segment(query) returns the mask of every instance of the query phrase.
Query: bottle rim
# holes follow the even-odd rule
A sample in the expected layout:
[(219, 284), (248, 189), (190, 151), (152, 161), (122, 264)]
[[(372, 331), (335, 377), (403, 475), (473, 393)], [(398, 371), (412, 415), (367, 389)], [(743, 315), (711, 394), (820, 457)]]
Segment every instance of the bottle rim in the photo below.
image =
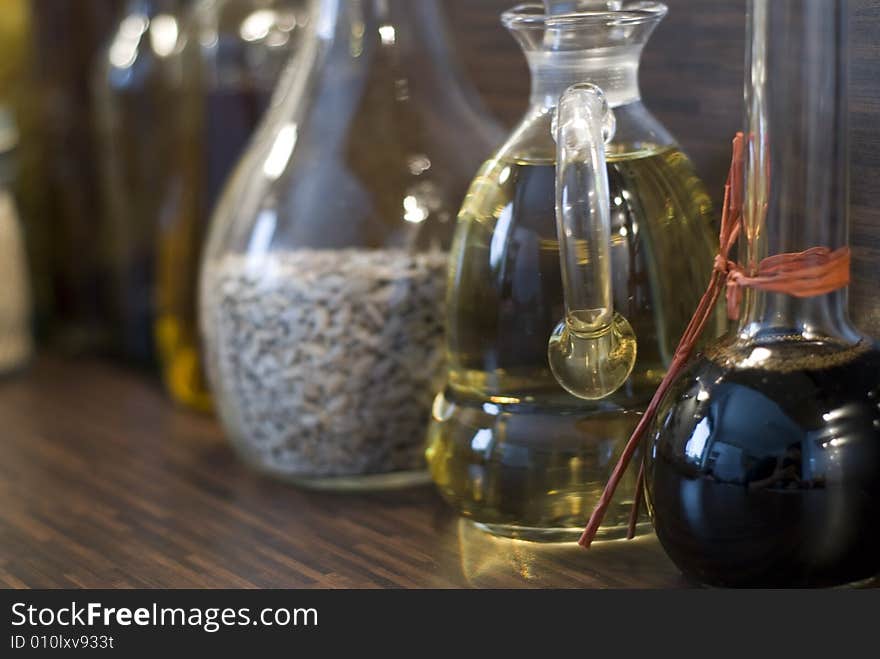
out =
[(583, 11), (551, 16), (547, 15), (543, 4), (529, 3), (519, 4), (501, 15), (503, 25), (510, 29), (533, 29), (586, 27), (601, 25), (611, 27), (638, 25), (661, 20), (668, 12), (668, 6), (660, 2), (641, 1), (628, 3), (618, 10), (593, 11)]

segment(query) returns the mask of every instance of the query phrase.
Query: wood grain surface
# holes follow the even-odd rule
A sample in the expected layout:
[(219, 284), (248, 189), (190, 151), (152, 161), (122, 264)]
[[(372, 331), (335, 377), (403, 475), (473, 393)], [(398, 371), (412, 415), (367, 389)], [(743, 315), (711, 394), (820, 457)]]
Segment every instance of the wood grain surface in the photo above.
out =
[(44, 359), (22, 377), (0, 382), (0, 587), (233, 587), (360, 587), (664, 587), (685, 585), (653, 537), (629, 542), (604, 543), (587, 553), (575, 546), (546, 546), (493, 538), (458, 520), (429, 487), (370, 495), (311, 494), (257, 475), (238, 461), (213, 420), (173, 409), (156, 386), (107, 364)]

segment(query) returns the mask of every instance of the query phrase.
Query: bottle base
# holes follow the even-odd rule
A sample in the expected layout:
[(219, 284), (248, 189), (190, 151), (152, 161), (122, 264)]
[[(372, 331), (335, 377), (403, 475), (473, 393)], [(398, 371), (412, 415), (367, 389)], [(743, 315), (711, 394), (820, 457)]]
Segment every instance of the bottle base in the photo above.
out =
[[(478, 529), (493, 535), (523, 541), (541, 543), (563, 543), (576, 542), (583, 532), (583, 526), (554, 528), (540, 527), (532, 527), (513, 525), (470, 522)], [(602, 526), (596, 537), (596, 541), (608, 541), (626, 539), (628, 532), (628, 525)], [(650, 522), (642, 521), (637, 524), (635, 529), (637, 537), (651, 533), (652, 529)]]
[(845, 584), (833, 587), (832, 589), (872, 589), (880, 586), (880, 575), (876, 575), (861, 579)]
[[(494, 535), (538, 542), (567, 542), (577, 540), (590, 513), (596, 505), (613, 467), (640, 414), (612, 408), (598, 409), (576, 400), (569, 405), (551, 404), (547, 401), (523, 400), (513, 403), (469, 398), (448, 389), (435, 399), (426, 455), (434, 483), (445, 500), (465, 518)], [(600, 532), (600, 537), (607, 539), (625, 537), (635, 490), (637, 469), (627, 473)], [(639, 520), (639, 533), (651, 528), (644, 511)]]
[(206, 383), (202, 369), (202, 361), (199, 347), (194, 343), (184, 339), (183, 323), (174, 317), (166, 314), (157, 321), (155, 332), (156, 342), (159, 348), (162, 375), (167, 393), (176, 404), (193, 411), (209, 414), (214, 411), (213, 398)]
[(832, 588), (847, 584), (860, 585), (880, 572), (880, 514), (880, 410), (877, 405), (880, 352), (870, 346), (853, 351), (828, 343), (783, 338), (756, 343), (764, 352), (759, 366), (747, 361), (758, 350), (751, 344), (718, 345), (711, 354), (696, 357), (667, 393), (654, 423), (646, 468), (646, 493), (659, 539), (669, 557), (689, 579), (712, 586), (750, 588)]
[(344, 493), (375, 492), (404, 489), (427, 485), (431, 481), (429, 472), (423, 469), (392, 472), (390, 473), (336, 476), (323, 476), (311, 477), (283, 472), (250, 462), (251, 466), (260, 472), (282, 482), (307, 490)]
[(780, 589), (810, 589), (823, 588), (829, 590), (850, 590), (873, 589), (880, 587), (880, 574), (864, 578), (859, 578), (853, 581), (838, 584), (824, 585), (801, 584), (768, 586), (758, 585), (715, 584), (702, 582), (698, 578), (682, 573), (685, 582), (694, 587), (709, 590), (754, 589), (765, 589), (769, 588)]

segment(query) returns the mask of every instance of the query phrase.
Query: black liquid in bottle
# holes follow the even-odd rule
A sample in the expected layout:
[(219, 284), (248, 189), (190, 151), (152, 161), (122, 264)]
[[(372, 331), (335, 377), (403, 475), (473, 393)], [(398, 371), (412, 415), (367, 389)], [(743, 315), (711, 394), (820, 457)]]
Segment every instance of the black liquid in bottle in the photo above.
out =
[(671, 558), (686, 575), (703, 583), (717, 586), (814, 587), (847, 584), (869, 579), (880, 571), (880, 350), (867, 340), (847, 349), (826, 343), (798, 340), (719, 349), (709, 356), (699, 355), (666, 396), (657, 418), (648, 453), (648, 494), (658, 537)]

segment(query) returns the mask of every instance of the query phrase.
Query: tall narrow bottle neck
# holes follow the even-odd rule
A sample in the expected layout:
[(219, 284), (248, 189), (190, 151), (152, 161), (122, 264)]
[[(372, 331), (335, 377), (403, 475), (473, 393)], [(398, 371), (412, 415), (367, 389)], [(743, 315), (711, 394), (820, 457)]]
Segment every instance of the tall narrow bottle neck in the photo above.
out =
[(552, 108), (558, 104), (559, 99), (568, 87), (580, 83), (590, 83), (602, 88), (611, 107), (617, 107), (640, 100), (638, 80), (641, 46), (625, 46), (582, 51), (565, 51), (539, 50), (526, 53), (531, 73), (531, 86), (530, 103), (532, 107)]
[[(763, 258), (775, 254), (799, 252), (815, 247), (842, 248), (848, 243), (848, 177), (845, 9), (845, 0), (750, 0), (746, 94), (747, 108), (744, 217), (745, 225), (745, 266), (754, 273)], [(855, 335), (846, 317), (846, 291), (842, 291), (805, 299), (777, 293), (748, 292), (740, 330), (747, 338), (769, 330), (850, 340)]]

